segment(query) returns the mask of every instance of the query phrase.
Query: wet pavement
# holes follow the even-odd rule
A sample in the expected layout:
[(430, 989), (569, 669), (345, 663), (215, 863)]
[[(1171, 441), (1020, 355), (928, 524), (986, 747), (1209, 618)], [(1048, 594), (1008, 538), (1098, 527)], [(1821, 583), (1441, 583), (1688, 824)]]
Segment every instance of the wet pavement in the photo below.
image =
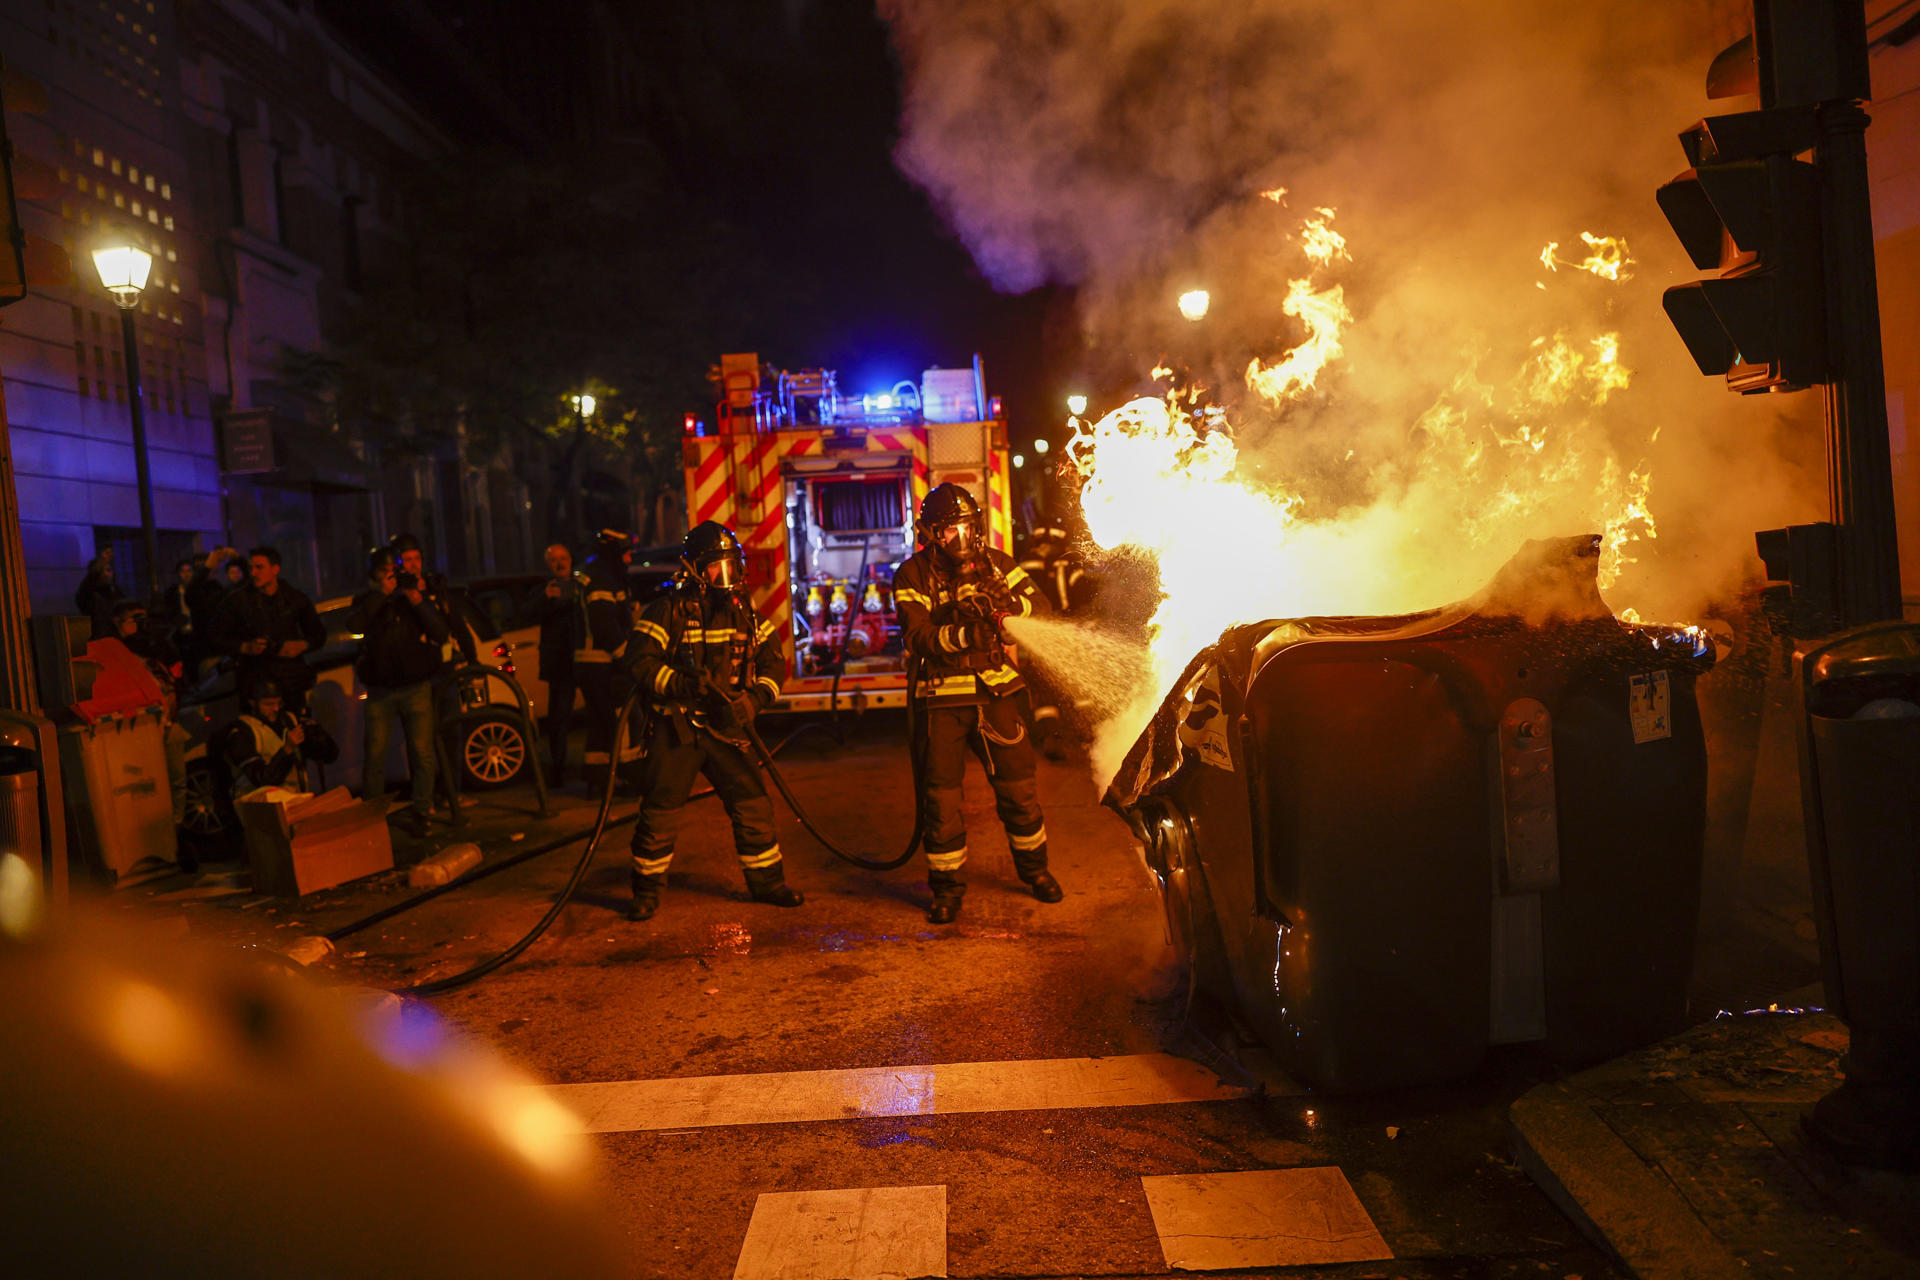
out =
[[(942, 1235), (945, 1273), (957, 1276), (1171, 1275), (1174, 1251), (1148, 1195), (1214, 1185), (1192, 1175), (1336, 1169), (1386, 1252), (1347, 1241), (1351, 1262), (1287, 1268), (1288, 1275), (1603, 1277), (1623, 1275), (1514, 1164), (1505, 1108), (1550, 1073), (1523, 1054), (1507, 1054), (1471, 1083), (1361, 1100), (1306, 1097), (1243, 1050), (1245, 1072), (1186, 1028), (1187, 983), (1164, 929), (1157, 894), (1120, 819), (1101, 808), (1082, 762), (1042, 762), (1052, 864), (1069, 894), (1061, 905), (1040, 905), (1019, 885), (983, 779), (969, 777), (970, 890), (956, 926), (928, 925), (923, 863), (876, 875), (836, 861), (782, 814), (789, 880), (808, 895), (804, 906), (786, 911), (747, 902), (716, 802), (694, 803), (659, 915), (642, 925), (625, 922), (627, 828), (615, 828), (572, 904), (526, 955), (485, 980), (433, 999), (432, 1006), (543, 1079), (560, 1084), (726, 1078), (735, 1090), (790, 1086), (736, 1077), (987, 1062), (984, 1109), (782, 1123), (712, 1123), (599, 1134), (607, 1198), (637, 1277), (758, 1275), (741, 1251), (795, 1192), (941, 1187)], [(540, 916), (571, 870), (580, 845), (545, 855), (349, 937), (311, 971), (318, 980), (388, 988), (448, 975), (509, 945)], [(783, 769), (822, 827), (871, 856), (896, 852), (913, 818), (899, 721), (876, 716), (853, 726), (844, 746), (816, 734), (783, 756)], [(399, 870), (288, 905), (241, 894), (195, 897), (185, 877), (115, 894), (115, 904), (181, 918), (194, 935), (276, 945), (330, 930), (408, 894)], [(1198, 1058), (1220, 1070), (1229, 1100), (1106, 1105), (1097, 1090), (1015, 1110), (992, 1110), (995, 1078), (1014, 1093), (1043, 1065), (1167, 1054)], [(530, 793), (502, 792), (471, 809), (467, 828), (398, 849), (407, 862), (455, 839), (476, 839), (495, 859), (587, 822), (593, 807), (579, 793), (558, 795), (552, 817), (536, 818)]]

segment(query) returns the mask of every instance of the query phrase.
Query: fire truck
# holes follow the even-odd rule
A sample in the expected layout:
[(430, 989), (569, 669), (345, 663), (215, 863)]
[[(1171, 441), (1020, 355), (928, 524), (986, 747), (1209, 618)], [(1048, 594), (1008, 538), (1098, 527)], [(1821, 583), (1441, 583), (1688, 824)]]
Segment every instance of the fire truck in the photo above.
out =
[(712, 426), (689, 414), (682, 437), (690, 524), (712, 519), (733, 528), (743, 541), (751, 603), (790, 637), (791, 666), (776, 710), (903, 707), (907, 688), (904, 648), (892, 598), (892, 573), (914, 550), (913, 517), (929, 488), (949, 481), (972, 491), (986, 514), (989, 545), (1010, 551), (1012, 531), (1008, 440), (999, 399), (988, 397), (978, 355), (970, 368), (925, 370), (919, 383), (904, 380), (880, 392), (843, 393), (834, 370), (779, 371), (748, 353), (723, 355), (716, 374), (718, 401)]

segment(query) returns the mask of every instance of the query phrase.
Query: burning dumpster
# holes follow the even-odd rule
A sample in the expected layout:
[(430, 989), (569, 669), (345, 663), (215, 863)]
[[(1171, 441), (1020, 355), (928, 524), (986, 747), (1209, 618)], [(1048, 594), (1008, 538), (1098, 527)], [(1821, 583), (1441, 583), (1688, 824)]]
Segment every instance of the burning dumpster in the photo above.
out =
[(1372, 1090), (1469, 1074), (1494, 1043), (1541, 1042), (1568, 1060), (1600, 1057), (1659, 1038), (1684, 1026), (1704, 841), (1707, 760), (1693, 685), (1713, 661), (1710, 641), (1693, 629), (1629, 625), (1614, 618), (1597, 592), (1598, 537), (1530, 543), (1474, 601), (1401, 617), (1312, 618), (1235, 627), (1193, 660), (1127, 758), (1106, 797), (1133, 825), (1162, 888), (1171, 931), (1193, 965), (1196, 984), (1232, 1009), (1304, 1083), (1335, 1090)]

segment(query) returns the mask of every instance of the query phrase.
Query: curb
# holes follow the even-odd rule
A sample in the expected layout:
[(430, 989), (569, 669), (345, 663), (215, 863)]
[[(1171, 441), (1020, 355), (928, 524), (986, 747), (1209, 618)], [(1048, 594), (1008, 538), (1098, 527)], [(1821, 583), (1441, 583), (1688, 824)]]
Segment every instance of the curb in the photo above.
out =
[(1518, 1163), (1582, 1231), (1642, 1280), (1717, 1280), (1751, 1274), (1710, 1232), (1668, 1178), (1640, 1158), (1593, 1110), (1588, 1096), (1566, 1083), (1538, 1086), (1511, 1105), (1509, 1113)]

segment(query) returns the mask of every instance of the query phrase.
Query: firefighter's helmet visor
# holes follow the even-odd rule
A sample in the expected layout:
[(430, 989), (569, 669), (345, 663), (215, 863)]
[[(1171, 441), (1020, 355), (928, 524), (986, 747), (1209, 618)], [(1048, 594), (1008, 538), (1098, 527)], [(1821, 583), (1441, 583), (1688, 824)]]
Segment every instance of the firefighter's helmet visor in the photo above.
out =
[(728, 554), (719, 556), (704, 565), (701, 572), (705, 581), (709, 586), (730, 590), (740, 585), (744, 578), (744, 562), (738, 555)]
[(975, 520), (966, 519), (936, 527), (933, 531), (933, 540), (936, 545), (955, 555), (971, 555), (979, 549), (981, 541), (979, 525)]

